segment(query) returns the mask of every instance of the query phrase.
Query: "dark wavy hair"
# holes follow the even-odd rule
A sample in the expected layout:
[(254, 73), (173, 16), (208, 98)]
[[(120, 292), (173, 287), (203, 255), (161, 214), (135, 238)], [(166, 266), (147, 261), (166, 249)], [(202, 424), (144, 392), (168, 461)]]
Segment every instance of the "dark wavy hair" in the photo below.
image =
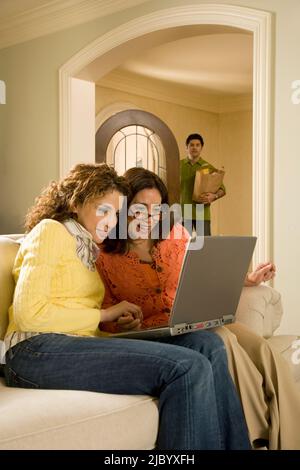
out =
[(203, 137), (199, 134), (197, 133), (193, 133), (195, 134), (190, 134), (186, 139), (186, 146), (188, 146), (191, 140), (199, 140), (201, 144), (202, 148), (204, 145), (204, 141)]
[[(146, 189), (157, 189), (161, 196), (161, 204), (169, 205), (168, 191), (166, 186), (162, 179), (152, 171), (142, 168), (138, 168), (131, 168), (125, 172), (124, 176), (130, 187), (130, 194), (128, 200), (128, 209), (136, 194), (139, 192)], [(123, 254), (129, 252), (129, 244), (128, 239), (117, 238), (119, 232), (119, 222), (114, 233), (116, 238), (111, 238), (109, 237), (102, 243), (101, 248), (106, 252)], [(159, 238), (154, 239), (154, 246), (163, 238), (162, 222), (160, 219), (159, 226)], [(170, 222), (170, 231), (174, 224), (173, 218)]]
[(26, 216), (25, 223), (26, 232), (28, 232), (43, 219), (47, 218), (59, 221), (63, 221), (69, 218), (77, 219), (77, 215), (73, 211), (74, 207), (78, 205), (82, 205), (92, 200), (103, 196), (107, 193), (115, 190), (126, 196), (129, 194), (129, 186), (124, 177), (120, 177), (114, 169), (105, 164), (76, 164), (70, 171), (68, 175), (58, 182), (52, 181), (35, 201), (35, 203), (29, 210)]

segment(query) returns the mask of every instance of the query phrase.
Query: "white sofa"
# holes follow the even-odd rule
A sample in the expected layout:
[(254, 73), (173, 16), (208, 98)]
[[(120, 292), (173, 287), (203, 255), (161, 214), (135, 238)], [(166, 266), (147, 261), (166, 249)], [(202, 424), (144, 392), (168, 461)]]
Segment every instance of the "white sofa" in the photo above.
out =
[[(6, 387), (4, 378), (0, 376), (0, 414), (1, 418), (0, 435), (0, 449), (5, 450), (36, 449), (95, 449), (118, 450), (127, 449), (154, 449), (158, 426), (158, 415), (157, 402), (153, 397), (141, 396), (112, 395), (99, 393), (75, 391), (24, 389)], [(279, 293), (265, 285), (253, 288), (244, 288), (237, 312), (237, 319), (246, 324), (258, 334), (264, 336), (282, 351), (292, 367), (290, 358), (293, 351), (290, 346), (297, 336), (273, 336), (275, 329), (279, 326), (282, 314), (282, 308)], [(14, 286), (12, 275), (12, 268), (18, 245), (13, 236), (0, 236), (0, 340), (3, 339), (7, 325), (7, 310), (12, 301)], [(298, 368), (294, 367), (295, 379), (300, 380)]]

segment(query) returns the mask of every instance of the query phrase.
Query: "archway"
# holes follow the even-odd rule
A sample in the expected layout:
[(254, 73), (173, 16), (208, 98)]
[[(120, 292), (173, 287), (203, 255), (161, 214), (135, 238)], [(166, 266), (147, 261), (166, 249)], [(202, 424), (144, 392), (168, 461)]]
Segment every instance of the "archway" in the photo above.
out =
[(164, 148), (166, 156), (166, 165), (167, 183), (170, 201), (171, 204), (180, 200), (179, 189), (180, 182), (179, 177), (179, 149), (175, 137), (167, 125), (159, 118), (148, 112), (137, 110), (126, 110), (118, 113), (106, 120), (98, 130), (96, 134), (96, 162), (104, 162), (108, 145), (114, 134), (121, 129), (127, 126), (136, 125), (145, 127), (153, 131), (160, 139)]
[(70, 96), (71, 78), (75, 77), (95, 81), (95, 72), (98, 79), (117, 66), (132, 54), (132, 51), (142, 50), (180, 37), (182, 27), (196, 27), (200, 25), (222, 25), (252, 31), (254, 39), (253, 74), (254, 79), (253, 90), (253, 199), (252, 203), (253, 211), (253, 234), (257, 236), (258, 240), (254, 256), (254, 262), (264, 259), (270, 259), (271, 251), (271, 198), (270, 124), (271, 96), (271, 82), (270, 78), (271, 64), (271, 13), (248, 8), (229, 5), (207, 4), (187, 5), (157, 11), (130, 21), (107, 33), (90, 44), (78, 53), (62, 66), (59, 72), (60, 106), (60, 172), (62, 177), (74, 163), (70, 150), (72, 105)]

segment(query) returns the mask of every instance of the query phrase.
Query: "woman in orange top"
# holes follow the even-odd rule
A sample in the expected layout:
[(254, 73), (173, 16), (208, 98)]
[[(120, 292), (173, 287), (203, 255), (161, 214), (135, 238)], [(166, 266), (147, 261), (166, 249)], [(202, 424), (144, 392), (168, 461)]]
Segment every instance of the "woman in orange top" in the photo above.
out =
[[(116, 321), (101, 325), (101, 329), (110, 332), (117, 332), (137, 328), (162, 325), (166, 324), (174, 299), (189, 233), (180, 225), (174, 225), (167, 239), (152, 239), (153, 228), (161, 219), (161, 207), (168, 202), (167, 190), (161, 179), (150, 171), (140, 168), (132, 168), (126, 172), (125, 176), (131, 186), (132, 196), (130, 207), (129, 227), (134, 222), (135, 236), (127, 239), (106, 239), (97, 261), (97, 266), (105, 286), (104, 309), (125, 300), (142, 308), (143, 320), (134, 319), (129, 311)], [(214, 330), (222, 337), (226, 347), (229, 361), (229, 367), (240, 395), (252, 443), (254, 447), (263, 445), (270, 449), (296, 449), (300, 447), (300, 437), (297, 431), (300, 417), (300, 402), (290, 376), (280, 355), (272, 351), (266, 340), (257, 336), (243, 325), (237, 323)], [(245, 286), (254, 286), (273, 278), (275, 274), (275, 267), (273, 263), (263, 263), (246, 276)], [(284, 395), (279, 389), (284, 383)]]

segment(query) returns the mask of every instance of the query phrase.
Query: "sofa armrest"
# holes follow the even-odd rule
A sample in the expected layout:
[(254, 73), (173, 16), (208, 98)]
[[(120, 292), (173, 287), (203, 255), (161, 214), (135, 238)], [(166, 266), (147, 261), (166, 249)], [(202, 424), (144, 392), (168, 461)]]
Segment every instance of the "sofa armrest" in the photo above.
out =
[(244, 287), (241, 295), (236, 314), (236, 321), (240, 322), (248, 326), (253, 331), (260, 336), (267, 338), (271, 337), (280, 324), (283, 312), (280, 294), (273, 288), (263, 285), (252, 287)]
[(14, 287), (15, 287), (12, 273), (15, 257), (19, 248), (19, 244), (9, 238), (4, 236), (0, 236), (0, 341), (4, 336), (7, 328), (8, 320), (8, 309), (12, 302), (13, 298)]

